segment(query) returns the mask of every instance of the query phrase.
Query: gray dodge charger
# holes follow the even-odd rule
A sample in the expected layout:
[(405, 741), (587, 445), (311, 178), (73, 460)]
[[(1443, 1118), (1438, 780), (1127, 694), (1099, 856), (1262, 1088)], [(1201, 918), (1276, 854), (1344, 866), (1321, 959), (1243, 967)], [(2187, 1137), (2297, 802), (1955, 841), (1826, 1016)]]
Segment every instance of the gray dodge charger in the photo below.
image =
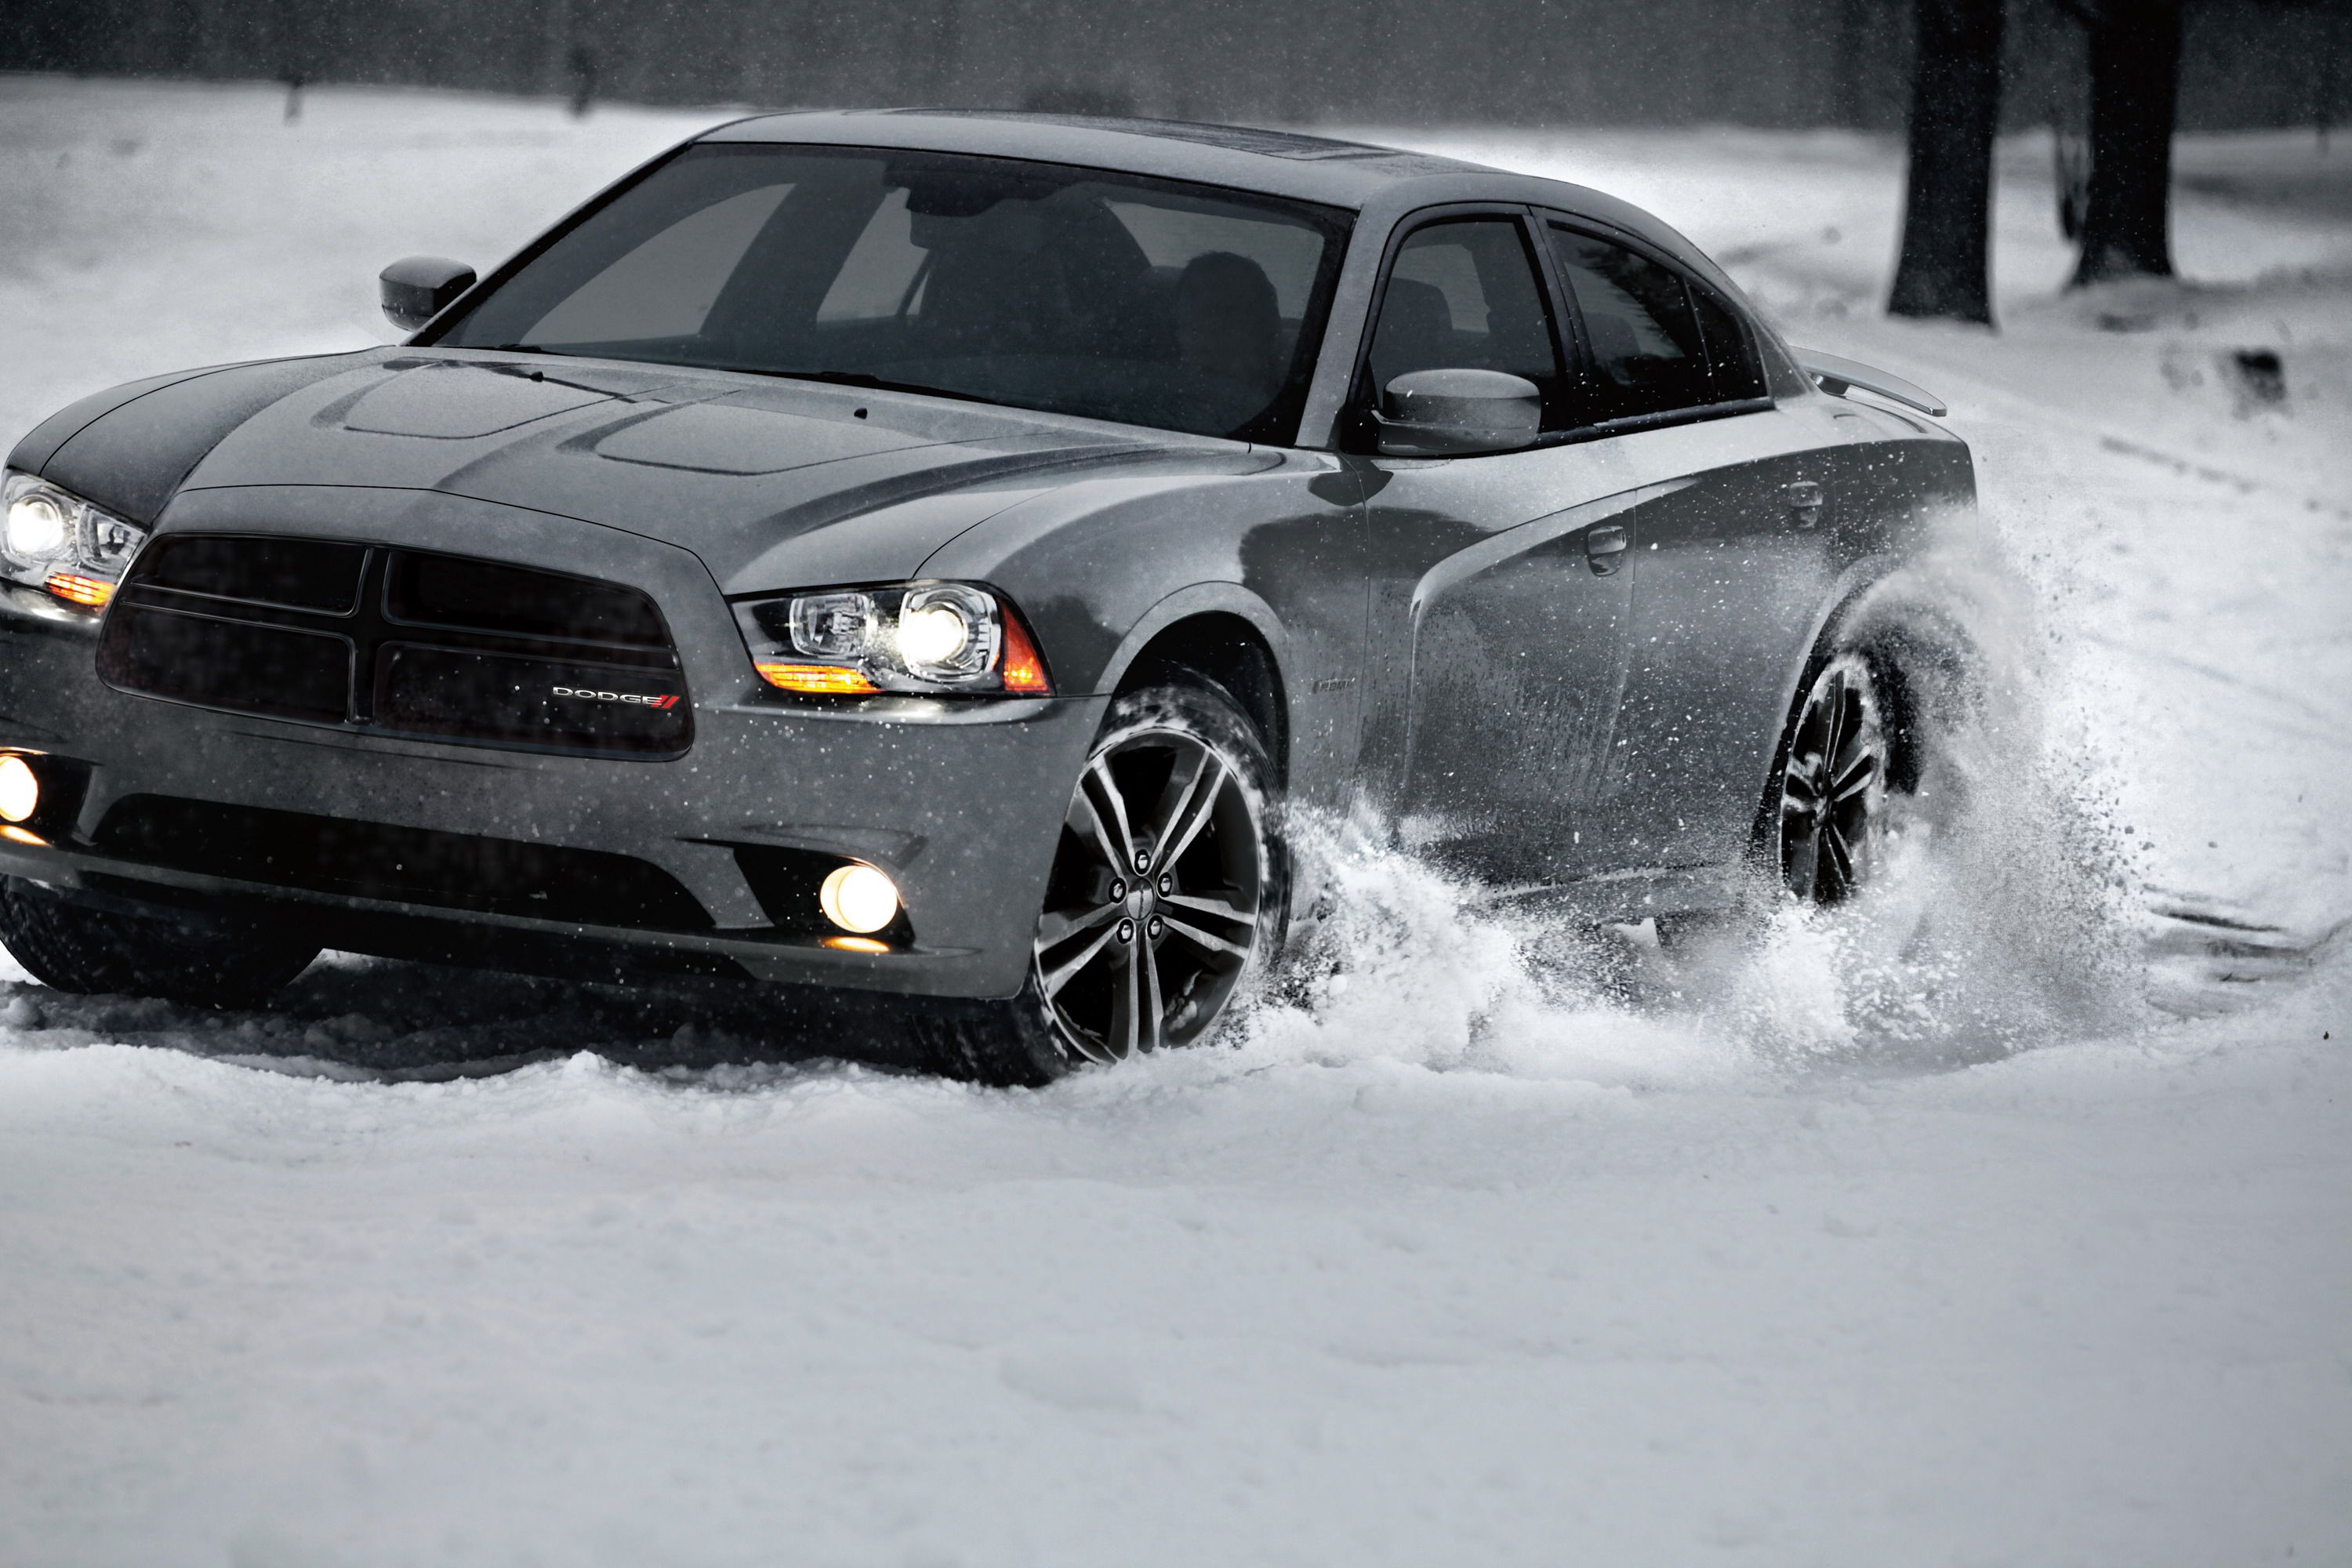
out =
[(50, 986), (254, 1006), (328, 948), (604, 979), (678, 972), (866, 994), (937, 1070), (1012, 1083), (1205, 1037), (1282, 947), (1294, 893), (1285, 826), (1298, 811), (1351, 815), (1506, 897), (1552, 898), (1597, 920), (1702, 921), (1773, 895), (1833, 902), (1865, 880), (1889, 803), (1917, 786), (1922, 672), (1949, 652), (1879, 605), (1938, 517), (1973, 505), (1971, 461), (1928, 395), (1882, 372), (1787, 348), (1717, 267), (1654, 216), (1591, 190), (1414, 153), (1257, 130), (1025, 115), (887, 111), (762, 116), (719, 128), (631, 173), (487, 277), (436, 258), (396, 262), (380, 279), (402, 346), (163, 374), (86, 398), (39, 426), (7, 458), (0, 604), (0, 941)]

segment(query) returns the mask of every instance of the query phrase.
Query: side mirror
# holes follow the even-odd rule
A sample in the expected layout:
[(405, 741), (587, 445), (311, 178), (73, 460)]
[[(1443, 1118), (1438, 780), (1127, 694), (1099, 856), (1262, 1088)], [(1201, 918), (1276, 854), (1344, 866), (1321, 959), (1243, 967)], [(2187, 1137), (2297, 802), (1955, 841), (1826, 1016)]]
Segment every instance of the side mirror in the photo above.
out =
[(380, 275), (380, 300), (384, 315), (404, 332), (419, 330), (476, 282), (476, 271), (463, 263), (435, 257), (410, 257), (384, 268)]
[(1442, 456), (1512, 451), (1533, 446), (1540, 430), (1541, 395), (1537, 385), (1522, 377), (1487, 370), (1452, 368), (1413, 372), (1397, 376), (1384, 389), (1375, 423), (1378, 452), (1390, 456)]

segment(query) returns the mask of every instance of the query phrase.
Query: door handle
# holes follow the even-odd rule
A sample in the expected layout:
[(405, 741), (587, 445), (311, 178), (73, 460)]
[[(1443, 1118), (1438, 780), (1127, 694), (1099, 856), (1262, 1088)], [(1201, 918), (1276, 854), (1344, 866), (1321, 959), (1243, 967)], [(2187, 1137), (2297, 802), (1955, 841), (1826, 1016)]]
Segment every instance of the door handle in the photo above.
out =
[(1620, 565), (1620, 557), (1629, 549), (1630, 540), (1627, 529), (1622, 525), (1605, 525), (1591, 529), (1586, 535), (1586, 546), (1589, 564), (1595, 574), (1612, 574)]
[(1820, 521), (1825, 499), (1822, 486), (1819, 482), (1809, 480), (1797, 480), (1783, 486), (1783, 499), (1797, 527), (1809, 530)]

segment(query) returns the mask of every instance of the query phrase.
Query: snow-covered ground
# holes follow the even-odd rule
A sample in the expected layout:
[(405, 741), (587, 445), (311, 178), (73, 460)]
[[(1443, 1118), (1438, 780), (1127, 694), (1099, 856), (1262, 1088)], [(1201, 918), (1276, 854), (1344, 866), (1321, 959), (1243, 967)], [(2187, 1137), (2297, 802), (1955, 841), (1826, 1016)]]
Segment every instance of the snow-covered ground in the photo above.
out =
[[(1314, 1008), (1267, 1007), (1243, 1045), (1005, 1095), (819, 1063), (754, 1066), (768, 1021), (744, 996), (624, 995), (388, 963), (325, 962), (263, 1016), (57, 995), (0, 968), (0, 1565), (135, 1564), (2105, 1563), (2352, 1563), (2352, 1085), (2344, 923), (2352, 919), (2352, 154), (2291, 135), (2185, 142), (2177, 247), (2190, 285), (2064, 297), (2042, 145), (2004, 151), (1998, 335), (1879, 318), (1899, 198), (1898, 150), (1859, 136), (1389, 134), (1595, 184), (1651, 205), (1717, 253), (1797, 341), (1883, 363), (1945, 394), (1978, 454), (2000, 559), (1970, 563), (2032, 608), (2005, 646), (2034, 700), (2019, 741), (1976, 754), (1981, 832), (1918, 857), (1887, 898), (1933, 905), (1925, 947), (1898, 962), (1874, 921), (1785, 922), (1762, 954), (1608, 992), (1546, 933), (1477, 910), (1413, 866), (1337, 853), (1342, 974), (1313, 983)], [(0, 443), (82, 391), (176, 365), (381, 342), (373, 268), (410, 251), (493, 258), (614, 173), (717, 115), (554, 108), (441, 95), (314, 90), (291, 125), (276, 91), (0, 79)], [(2228, 365), (2248, 348), (2282, 355), (2285, 403), (2258, 404)]]

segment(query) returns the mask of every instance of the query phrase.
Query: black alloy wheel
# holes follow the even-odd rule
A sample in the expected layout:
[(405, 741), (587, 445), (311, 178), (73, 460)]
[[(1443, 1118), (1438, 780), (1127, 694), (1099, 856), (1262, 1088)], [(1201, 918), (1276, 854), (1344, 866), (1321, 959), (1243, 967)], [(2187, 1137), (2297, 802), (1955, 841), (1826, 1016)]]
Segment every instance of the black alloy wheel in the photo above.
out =
[(1779, 816), (1780, 868), (1785, 888), (1801, 900), (1830, 906), (1849, 899), (1868, 879), (1881, 846), (1891, 747), (1870, 663), (1859, 652), (1836, 654), (1815, 673), (1791, 730), (1781, 782)]
[(928, 1000), (893, 1012), (916, 1047), (918, 1065), (954, 1077), (1003, 1086), (1043, 1086), (1083, 1066), (1206, 1040), (1261, 967), (1279, 951), (1286, 927), (1289, 870), (1279, 791), (1266, 743), (1254, 721), (1222, 687), (1181, 670), (1163, 682), (1124, 693), (1113, 701), (1068, 797), (1021, 993), (1002, 1002)]
[(1223, 1014), (1258, 952), (1274, 883), (1261, 757), (1233, 742), (1228, 725), (1202, 723), (1192, 709), (1202, 698), (1191, 693), (1140, 705), (1134, 721), (1108, 728), (1073, 791), (1033, 951), (1036, 987), (1059, 1044), (1078, 1058), (1105, 1063), (1201, 1039)]

